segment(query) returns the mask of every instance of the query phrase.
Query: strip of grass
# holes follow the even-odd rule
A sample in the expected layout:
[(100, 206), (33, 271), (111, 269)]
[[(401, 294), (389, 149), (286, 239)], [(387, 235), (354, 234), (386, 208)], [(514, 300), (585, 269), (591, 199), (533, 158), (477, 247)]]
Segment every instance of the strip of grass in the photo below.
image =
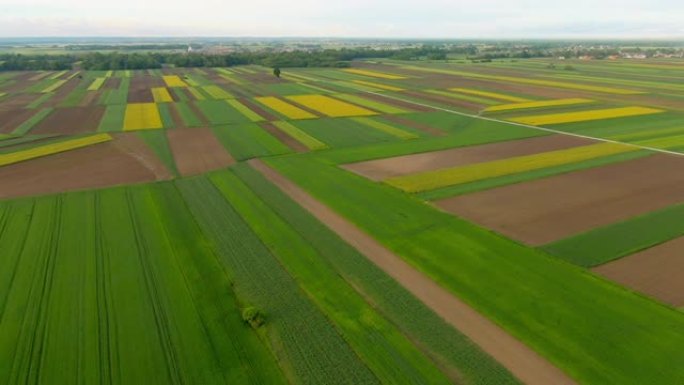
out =
[(291, 153), (291, 149), (257, 125), (253, 124), (247, 124), (245, 125), (215, 126), (211, 127), (215, 135), (232, 156), (233, 155), (237, 160), (243, 160), (258, 157)]
[(317, 263), (326, 262), (347, 281), (379, 309), (381, 313), (419, 346), (423, 347), (427, 354), (444, 366), (447, 373), (458, 373), (458, 382), (473, 384), (495, 384), (500, 385), (517, 383), (514, 377), (490, 357), (481, 351), (464, 336), (447, 324), (438, 316), (391, 278), (304, 209), (246, 164), (240, 164), (231, 170), (313, 248), (318, 252)]
[(254, 122), (259, 122), (265, 120), (260, 115), (250, 109), (239, 101), (235, 99), (227, 99), (226, 102), (235, 109), (245, 116), (249, 121)]
[(38, 98), (27, 105), (26, 108), (33, 109), (37, 108), (55, 95), (54, 93), (45, 93)]
[(53, 108), (44, 108), (42, 109), (20, 125), (11, 133), (14, 135), (20, 136), (27, 134), (33, 127), (39, 123), (53, 111)]
[(292, 124), (288, 122), (282, 121), (277, 121), (272, 123), (290, 136), (301, 143), (309, 149), (312, 150), (318, 150), (328, 148), (326, 144), (320, 141), (301, 130)]
[(203, 125), (201, 120), (197, 117), (192, 108), (186, 103), (181, 102), (179, 103), (175, 103), (175, 107), (184, 123), (188, 127), (198, 127)]
[(419, 136), (413, 133), (405, 131), (392, 125), (375, 120), (371, 118), (361, 117), (351, 118), (354, 121), (362, 124), (374, 129), (377, 129), (391, 135), (403, 140), (414, 139), (418, 138)]
[(557, 257), (577, 265), (587, 267), (593, 267), (611, 261), (684, 235), (684, 205), (677, 205), (653, 212), (624, 221), (599, 228), (543, 246), (542, 249)]
[(391, 114), (396, 114), (405, 113), (409, 111), (383, 103), (377, 101), (364, 98), (358, 95), (352, 94), (335, 94), (334, 97), (340, 99), (368, 108), (384, 113)]
[(342, 170), (333, 165), (363, 160), (358, 155), (335, 151), (265, 159), (270, 164), (416, 267), (555, 364), (581, 383), (676, 383), (684, 381), (684, 369), (662, 370), (662, 368), (679, 368), (680, 353), (684, 348), (684, 316), (680, 313), (600, 279), (583, 270), (538, 251), (513, 242), (446, 213), (441, 212), (402, 192)]
[(387, 383), (398, 384), (413, 384), (417, 383), (444, 384), (450, 383), (447, 379), (399, 330), (380, 315), (322, 258), (315, 248), (304, 239), (235, 176), (226, 172), (211, 176), (221, 187), (223, 193), (245, 220), (253, 231), (259, 236), (289, 273), (296, 279), (300, 286), (333, 323), (343, 337), (378, 378)]
[(107, 106), (104, 114), (100, 122), (98, 129), (99, 132), (111, 132), (122, 131), (123, 127), (126, 108), (125, 104), (120, 105), (113, 105)]
[(203, 101), (196, 101), (195, 103), (212, 125), (240, 124), (245, 123), (250, 123), (249, 119), (229, 105), (223, 100), (207, 100)]
[(162, 161), (175, 176), (179, 175), (173, 156), (165, 130), (144, 130), (137, 132), (137, 135), (143, 139), (146, 143)]
[(365, 125), (346, 118), (324, 118), (324, 119), (296, 121), (295, 126), (309, 135), (323, 142), (332, 147), (350, 147), (373, 143), (393, 141), (397, 141), (398, 137), (376, 129), (370, 129)]
[(175, 123), (169, 109), (170, 108), (168, 103), (157, 103), (157, 107), (162, 121), (162, 124), (164, 128), (173, 128), (175, 127)]
[[(215, 251), (221, 264), (229, 276), (239, 297), (264, 313), (266, 318), (265, 336), (292, 383), (324, 384), (373, 384), (379, 382), (324, 316), (299, 288), (296, 283), (244, 221), (215, 185), (203, 176), (175, 182), (209, 243)], [(218, 179), (214, 181), (221, 190), (229, 190), (233, 188), (229, 180)], [(302, 325), (306, 325), (306, 332), (302, 333)]]

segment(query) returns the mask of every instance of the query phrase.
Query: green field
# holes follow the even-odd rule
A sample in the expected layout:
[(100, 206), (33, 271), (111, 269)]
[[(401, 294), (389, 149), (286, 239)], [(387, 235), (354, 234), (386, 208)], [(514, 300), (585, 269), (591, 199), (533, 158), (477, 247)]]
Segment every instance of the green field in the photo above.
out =
[[(480, 62), (462, 56), (441, 60), (360, 59), (347, 68), (283, 68), (281, 77), (271, 76), (272, 68), (249, 66), (185, 68), (166, 65), (161, 68), (0, 73), (0, 156), (10, 160), (0, 170), (0, 384), (157, 384), (162, 385), (247, 384), (432, 384), (501, 385), (531, 383), (626, 384), (684, 384), (684, 305), (642, 293), (626, 271), (623, 286), (591, 269), (684, 236), (684, 195), (678, 200), (683, 179), (674, 171), (684, 166), (684, 91), (681, 59), (608, 60), (502, 59)], [(510, 228), (543, 222), (572, 226), (587, 219), (592, 226), (539, 243), (506, 238)], [(319, 95), (373, 111), (373, 116), (332, 118), (322, 116), (328, 105), (297, 103), (301, 95)], [(657, 273), (646, 282), (651, 293), (670, 293), (682, 273), (674, 266), (647, 266)], [(493, 197), (514, 203), (480, 220), (477, 203), (453, 212), (447, 203)], [(94, 135), (96, 130), (108, 143), (44, 153), (43, 147)], [(165, 86), (165, 79), (180, 79), (164, 103), (155, 103), (151, 89)], [(603, 116), (624, 107), (660, 113), (620, 117)], [(603, 217), (603, 206), (630, 210), (612, 224)], [(630, 178), (611, 178), (593, 171), (623, 169)], [(593, 120), (555, 124), (552, 119), (579, 119), (577, 113), (589, 114)], [(137, 127), (158, 127), (123, 133), (124, 120)], [(540, 204), (559, 205), (556, 212), (539, 211)], [(545, 136), (550, 148), (526, 140)], [(520, 220), (508, 229), (500, 226), (518, 215)], [(566, 145), (561, 135), (582, 136)], [(392, 157), (425, 154), (399, 161)], [(658, 207), (653, 199), (669, 199)]]

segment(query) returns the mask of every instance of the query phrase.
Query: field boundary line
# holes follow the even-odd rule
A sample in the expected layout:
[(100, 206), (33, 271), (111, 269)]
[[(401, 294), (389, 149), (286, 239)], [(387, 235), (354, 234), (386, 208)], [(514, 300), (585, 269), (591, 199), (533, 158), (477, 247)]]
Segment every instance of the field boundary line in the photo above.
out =
[(247, 162), (263, 176), (373, 263), (385, 272), (448, 323), (466, 336), (484, 351), (496, 360), (522, 382), (531, 385), (549, 385), (576, 384), (576, 382), (542, 356), (517, 339), (449, 291), (421, 272), (342, 216), (314, 197), (276, 170), (259, 159), (252, 159)]
[(549, 128), (508, 121), (472, 114), (418, 102), (412, 100), (390, 95), (369, 91), (363, 91), (366, 93), (397, 100), (419, 106), (426, 107), (462, 116), (474, 118), (498, 123), (502, 123), (522, 127), (529, 128), (552, 133), (566, 135), (581, 138), (594, 140), (609, 143), (620, 144), (646, 150), (678, 156), (684, 156), (684, 153), (675, 152), (670, 150), (651, 147), (609, 139), (590, 136), (557, 130)]

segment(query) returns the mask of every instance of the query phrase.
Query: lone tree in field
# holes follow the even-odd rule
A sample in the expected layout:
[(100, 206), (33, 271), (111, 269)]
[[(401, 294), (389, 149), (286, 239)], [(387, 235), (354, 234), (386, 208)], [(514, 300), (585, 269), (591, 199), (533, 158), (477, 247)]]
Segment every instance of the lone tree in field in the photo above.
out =
[(280, 78), (281, 72), (281, 71), (279, 67), (274, 67), (273, 72), (273, 73), (276, 77)]

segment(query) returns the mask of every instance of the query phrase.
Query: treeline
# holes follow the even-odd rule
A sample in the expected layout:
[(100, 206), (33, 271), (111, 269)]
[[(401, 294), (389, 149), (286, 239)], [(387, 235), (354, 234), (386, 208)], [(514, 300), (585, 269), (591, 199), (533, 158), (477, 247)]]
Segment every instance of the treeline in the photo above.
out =
[(228, 67), (236, 65), (255, 64), (271, 67), (289, 68), (294, 67), (348, 67), (351, 60), (367, 58), (389, 58), (399, 60), (413, 60), (424, 58), (436, 60), (446, 59), (449, 54), (470, 52), (468, 48), (452, 48), (427, 47), (421, 48), (386, 49), (352, 48), (303, 51), (299, 50), (287, 51), (262, 51), (252, 52), (246, 51), (223, 54), (184, 53), (162, 52), (128, 53), (92, 53), (57, 55), (28, 55), (10, 54), (0, 55), (0, 70), (61, 70), (76, 67), (86, 70), (154, 69), (165, 66), (186, 67)]
[[(68, 51), (94, 51), (98, 50), (105, 51), (111, 51), (146, 50), (185, 50), (188, 48), (188, 44), (115, 44), (111, 45), (95, 44), (76, 44), (72, 45), (67, 45), (63, 48)], [(191, 49), (201, 49), (203, 45), (197, 44), (190, 44)]]

